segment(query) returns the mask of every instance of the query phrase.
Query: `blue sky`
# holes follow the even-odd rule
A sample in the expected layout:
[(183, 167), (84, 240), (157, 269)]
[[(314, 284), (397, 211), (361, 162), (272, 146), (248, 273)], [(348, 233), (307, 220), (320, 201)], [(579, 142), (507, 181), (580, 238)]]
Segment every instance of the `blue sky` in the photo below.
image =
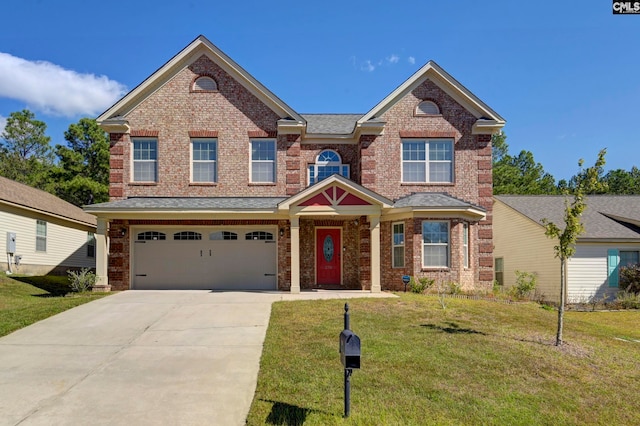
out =
[(612, 15), (612, 2), (605, 0), (515, 2), (511, 1), (357, 1), (248, 1), (224, 2), (185, 0), (102, 2), (82, 0), (19, 0), (3, 5), (0, 32), (0, 127), (10, 113), (27, 107), (46, 123), (53, 144), (64, 144), (63, 131), (83, 116), (96, 117), (202, 33), (298, 113), (365, 113), (430, 60), (435, 61), (507, 120), (505, 130), (512, 155), (528, 149), (556, 179), (568, 178), (578, 171), (577, 161), (584, 157), (586, 165), (592, 165), (600, 148), (608, 148), (606, 169), (638, 167), (640, 140), (640, 15)]

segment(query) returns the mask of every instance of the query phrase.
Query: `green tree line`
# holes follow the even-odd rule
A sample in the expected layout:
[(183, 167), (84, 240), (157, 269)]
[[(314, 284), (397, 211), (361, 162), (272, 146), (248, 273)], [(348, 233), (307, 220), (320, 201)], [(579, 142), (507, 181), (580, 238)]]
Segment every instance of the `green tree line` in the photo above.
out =
[[(517, 155), (510, 155), (505, 133), (501, 132), (493, 136), (492, 140), (493, 152), (493, 190), (495, 195), (507, 194), (512, 195), (530, 195), (574, 193), (578, 186), (585, 179), (584, 170), (571, 177), (568, 181), (563, 179), (556, 182), (553, 176), (545, 171), (543, 165), (535, 161), (532, 151), (523, 150)], [(605, 173), (603, 162), (597, 164), (594, 169), (595, 179), (602, 184), (591, 188), (587, 194), (598, 194), (629, 195), (640, 194), (640, 169), (634, 165), (629, 172), (623, 169), (614, 169)]]

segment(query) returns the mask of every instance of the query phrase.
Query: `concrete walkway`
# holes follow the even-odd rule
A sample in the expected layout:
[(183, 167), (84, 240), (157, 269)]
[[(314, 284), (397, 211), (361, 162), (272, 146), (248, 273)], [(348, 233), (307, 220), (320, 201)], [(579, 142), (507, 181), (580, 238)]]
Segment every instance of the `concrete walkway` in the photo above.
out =
[(370, 297), (394, 297), (390, 294), (353, 291), (330, 291), (304, 292), (298, 295), (285, 293), (183, 291), (125, 291), (75, 308), (0, 338), (0, 425), (244, 425), (255, 390), (262, 348), (273, 301), (288, 300)]

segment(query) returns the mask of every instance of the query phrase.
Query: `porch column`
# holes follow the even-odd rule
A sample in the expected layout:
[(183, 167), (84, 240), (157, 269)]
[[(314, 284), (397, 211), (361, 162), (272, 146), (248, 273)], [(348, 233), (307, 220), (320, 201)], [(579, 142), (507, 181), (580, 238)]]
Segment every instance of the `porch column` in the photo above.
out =
[(109, 223), (107, 219), (101, 218), (97, 218), (97, 230), (95, 235), (96, 251), (96, 273), (97, 281), (93, 288), (93, 291), (100, 292), (107, 292), (111, 290), (108, 280), (108, 233)]
[(370, 252), (371, 272), (371, 292), (381, 292), (380, 271), (380, 258), (381, 254), (380, 247), (380, 216), (369, 216), (370, 230), (370, 246), (371, 254)]
[(299, 223), (299, 218), (297, 217), (290, 218), (291, 246), (291, 284), (290, 293), (300, 293), (300, 246)]

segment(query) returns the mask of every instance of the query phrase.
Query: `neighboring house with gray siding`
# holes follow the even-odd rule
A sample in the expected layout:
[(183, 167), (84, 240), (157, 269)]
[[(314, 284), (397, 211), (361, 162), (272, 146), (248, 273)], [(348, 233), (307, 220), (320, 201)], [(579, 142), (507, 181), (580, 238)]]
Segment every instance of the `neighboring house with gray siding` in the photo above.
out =
[(0, 176), (0, 236), (3, 240), (3, 255), (0, 261), (0, 267), (3, 271), (31, 275), (42, 275), (50, 273), (63, 274), (69, 269), (75, 269), (84, 267), (95, 268), (95, 244), (96, 218), (79, 208), (49, 193)]
[[(619, 290), (619, 271), (621, 266), (638, 263), (640, 259), (640, 196), (593, 195), (586, 199), (587, 207), (581, 219), (586, 229), (577, 241), (575, 254), (569, 259), (567, 267), (567, 303), (587, 302), (593, 298), (613, 297)], [(534, 273), (538, 276), (538, 289), (549, 301), (559, 301), (560, 263), (553, 253), (557, 240), (546, 237), (542, 219), (546, 218), (563, 228), (564, 222), (565, 201), (563, 196), (494, 196), (494, 261), (496, 268), (496, 279), (508, 287), (515, 284), (517, 270)]]

